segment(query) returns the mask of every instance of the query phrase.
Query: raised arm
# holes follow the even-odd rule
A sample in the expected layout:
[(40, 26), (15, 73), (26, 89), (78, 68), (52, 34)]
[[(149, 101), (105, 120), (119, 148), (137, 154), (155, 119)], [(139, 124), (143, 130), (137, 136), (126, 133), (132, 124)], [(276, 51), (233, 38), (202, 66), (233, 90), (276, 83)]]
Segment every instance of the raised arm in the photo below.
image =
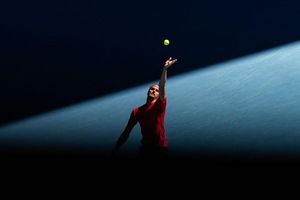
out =
[(160, 99), (163, 100), (166, 96), (166, 91), (165, 86), (167, 78), (167, 71), (170, 66), (174, 64), (177, 60), (178, 59), (173, 59), (173, 61), (171, 56), (165, 63), (163, 69), (160, 80), (159, 85), (159, 91)]

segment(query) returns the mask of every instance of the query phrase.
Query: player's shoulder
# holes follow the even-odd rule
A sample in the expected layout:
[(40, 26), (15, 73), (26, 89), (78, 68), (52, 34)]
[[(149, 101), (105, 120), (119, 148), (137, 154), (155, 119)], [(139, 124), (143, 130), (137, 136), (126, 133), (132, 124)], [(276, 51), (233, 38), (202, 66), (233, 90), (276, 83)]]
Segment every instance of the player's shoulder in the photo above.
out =
[(134, 108), (133, 111), (135, 114), (141, 111), (144, 107), (144, 105), (140, 105), (142, 106), (136, 107)]
[(163, 103), (167, 102), (167, 97), (165, 95), (165, 97), (161, 99), (160, 97), (158, 100), (159, 102), (163, 102)]

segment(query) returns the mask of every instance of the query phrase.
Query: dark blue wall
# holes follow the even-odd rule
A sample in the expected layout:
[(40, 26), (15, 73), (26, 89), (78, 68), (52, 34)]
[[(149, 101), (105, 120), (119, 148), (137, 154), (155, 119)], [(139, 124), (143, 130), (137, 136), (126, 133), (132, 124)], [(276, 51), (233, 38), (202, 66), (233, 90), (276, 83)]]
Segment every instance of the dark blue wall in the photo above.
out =
[[(170, 56), (177, 57), (180, 61), (176, 68), (172, 69), (171, 75), (177, 74), (216, 63), (256, 52), (298, 40), (300, 36), (300, 4), (295, 1), (255, 1), (251, 0), (241, 1), (207, 1), (137, 1), (81, 1), (77, 0), (69, 1), (26, 1), (14, 0), (1, 3), (0, 8), (0, 67), (0, 83), (1, 93), (0, 108), (1, 112), (0, 119), (1, 124), (68, 105), (88, 99), (100, 96), (153, 80), (158, 79), (163, 61)], [(169, 38), (171, 42), (170, 46), (164, 47), (161, 42), (165, 38)]]

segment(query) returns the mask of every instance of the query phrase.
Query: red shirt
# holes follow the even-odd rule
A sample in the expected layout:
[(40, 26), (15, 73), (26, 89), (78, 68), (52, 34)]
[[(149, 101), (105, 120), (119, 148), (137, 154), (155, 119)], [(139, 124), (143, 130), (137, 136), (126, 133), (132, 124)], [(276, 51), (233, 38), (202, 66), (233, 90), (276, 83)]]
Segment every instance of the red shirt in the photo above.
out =
[(142, 138), (142, 144), (148, 145), (154, 145), (162, 147), (168, 147), (165, 130), (164, 123), (165, 114), (166, 110), (166, 98), (164, 98), (164, 100), (157, 99), (156, 102), (149, 104), (151, 105), (146, 105), (146, 104), (140, 107), (136, 108), (133, 109), (129, 122), (130, 126), (134, 126), (138, 121), (139, 123), (141, 128)]

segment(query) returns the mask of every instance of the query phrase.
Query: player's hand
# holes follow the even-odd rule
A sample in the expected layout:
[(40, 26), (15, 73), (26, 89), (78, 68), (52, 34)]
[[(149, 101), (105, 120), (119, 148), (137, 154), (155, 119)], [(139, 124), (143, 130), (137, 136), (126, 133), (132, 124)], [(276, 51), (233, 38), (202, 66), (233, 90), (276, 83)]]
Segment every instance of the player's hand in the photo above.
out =
[(118, 151), (115, 147), (111, 152), (111, 157), (114, 158), (117, 156)]
[(177, 59), (172, 59), (172, 57), (170, 57), (166, 62), (165, 60), (164, 69), (167, 69), (177, 61)]

